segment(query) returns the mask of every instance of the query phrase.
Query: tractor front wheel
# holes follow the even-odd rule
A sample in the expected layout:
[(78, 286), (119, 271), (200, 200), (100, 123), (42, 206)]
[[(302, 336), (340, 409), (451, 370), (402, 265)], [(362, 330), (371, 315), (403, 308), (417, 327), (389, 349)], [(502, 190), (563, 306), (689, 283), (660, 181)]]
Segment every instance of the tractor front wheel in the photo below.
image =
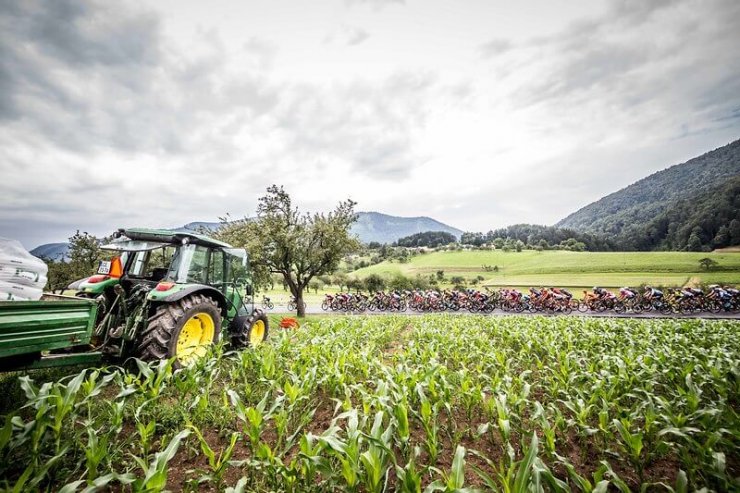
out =
[(215, 301), (208, 297), (196, 294), (184, 298), (175, 302), (159, 306), (149, 320), (148, 325), (138, 346), (138, 352), (142, 360), (149, 361), (163, 359), (176, 358), (175, 365), (179, 367), (191, 365), (198, 359), (206, 355), (209, 347), (218, 341), (221, 328), (221, 312)]
[(232, 322), (231, 329), (232, 337), (231, 341), (233, 346), (237, 348), (251, 347), (253, 348), (264, 342), (267, 338), (269, 330), (269, 323), (268, 318), (264, 311), (260, 309), (255, 309), (249, 317), (244, 316), (235, 318)]
[(269, 327), (269, 322), (265, 313), (260, 310), (256, 310), (252, 316), (252, 321), (247, 330), (247, 334), (250, 347), (255, 347), (259, 345), (267, 339)]

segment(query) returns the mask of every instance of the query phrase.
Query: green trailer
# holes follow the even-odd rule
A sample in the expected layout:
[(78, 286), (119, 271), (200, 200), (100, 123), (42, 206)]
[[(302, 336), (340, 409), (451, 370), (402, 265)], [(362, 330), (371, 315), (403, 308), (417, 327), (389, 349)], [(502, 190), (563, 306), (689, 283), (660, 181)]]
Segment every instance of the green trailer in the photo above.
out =
[(64, 365), (94, 363), (101, 359), (101, 353), (91, 350), (90, 342), (94, 331), (98, 307), (98, 303), (92, 300), (66, 296), (46, 295), (39, 301), (0, 301), (0, 370), (6, 371)]

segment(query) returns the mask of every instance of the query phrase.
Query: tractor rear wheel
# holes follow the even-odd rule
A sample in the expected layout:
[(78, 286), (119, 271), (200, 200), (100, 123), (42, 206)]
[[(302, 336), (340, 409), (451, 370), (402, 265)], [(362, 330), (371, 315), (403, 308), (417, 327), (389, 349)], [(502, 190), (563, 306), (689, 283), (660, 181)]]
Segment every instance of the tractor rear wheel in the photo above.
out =
[(220, 310), (216, 302), (210, 298), (203, 295), (194, 294), (172, 303), (162, 305), (157, 308), (153, 316), (149, 318), (148, 326), (143, 335), (138, 346), (138, 352), (142, 360), (149, 361), (176, 357), (175, 365), (179, 367), (191, 365), (198, 359), (206, 355), (209, 347), (218, 341), (221, 328), (221, 315)]

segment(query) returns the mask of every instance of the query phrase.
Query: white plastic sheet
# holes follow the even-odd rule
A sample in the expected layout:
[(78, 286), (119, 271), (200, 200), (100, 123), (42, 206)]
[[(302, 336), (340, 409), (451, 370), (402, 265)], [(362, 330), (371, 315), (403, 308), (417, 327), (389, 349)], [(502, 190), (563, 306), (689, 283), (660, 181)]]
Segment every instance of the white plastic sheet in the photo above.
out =
[(40, 299), (44, 287), (47, 281), (47, 275), (48, 267), (43, 261), (32, 255), (17, 241), (0, 237), (0, 301), (15, 300), (23, 301)]

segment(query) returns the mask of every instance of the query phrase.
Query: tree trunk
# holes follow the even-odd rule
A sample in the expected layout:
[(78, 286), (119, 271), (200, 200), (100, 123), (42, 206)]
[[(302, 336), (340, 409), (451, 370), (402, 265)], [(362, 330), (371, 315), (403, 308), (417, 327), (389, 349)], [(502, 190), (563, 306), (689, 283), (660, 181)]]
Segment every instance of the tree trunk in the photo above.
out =
[(287, 284), (293, 297), (296, 301), (296, 306), (297, 316), (301, 317), (305, 315), (305, 304), (303, 301), (303, 292), (305, 288), (301, 283), (297, 282), (288, 276), (283, 273)]
[(298, 295), (296, 296), (297, 312), (297, 316), (302, 317), (306, 316), (305, 315), (305, 304), (303, 300), (303, 291), (304, 290), (299, 287), (298, 291)]

